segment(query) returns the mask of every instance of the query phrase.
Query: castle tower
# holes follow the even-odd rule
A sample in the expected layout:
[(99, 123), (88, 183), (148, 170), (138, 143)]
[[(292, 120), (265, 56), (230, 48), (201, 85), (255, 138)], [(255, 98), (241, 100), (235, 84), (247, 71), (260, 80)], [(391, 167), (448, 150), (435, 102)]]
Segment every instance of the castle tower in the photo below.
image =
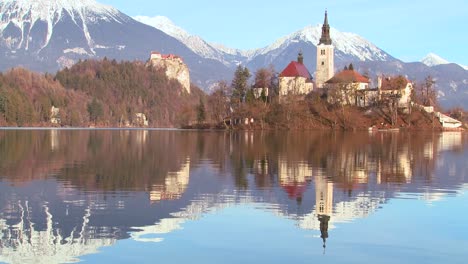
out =
[(325, 16), (324, 23), (322, 27), (322, 34), (318, 45), (317, 46), (317, 52), (316, 81), (316, 86), (319, 88), (323, 88), (324, 83), (330, 79), (334, 76), (334, 48), (332, 45), (332, 41), (330, 35), (330, 27), (328, 23), (328, 18), (327, 11), (325, 11)]

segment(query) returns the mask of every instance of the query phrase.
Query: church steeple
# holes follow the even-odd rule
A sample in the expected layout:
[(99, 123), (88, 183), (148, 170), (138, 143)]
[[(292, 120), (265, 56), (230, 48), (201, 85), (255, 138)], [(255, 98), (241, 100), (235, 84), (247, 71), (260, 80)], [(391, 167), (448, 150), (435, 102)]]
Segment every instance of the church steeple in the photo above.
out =
[(326, 244), (326, 240), (328, 237), (328, 229), (330, 218), (330, 216), (326, 215), (318, 215), (318, 219), (320, 223), (320, 227), (321, 237), (323, 241), (323, 245), (324, 253), (325, 255)]
[(303, 64), (304, 59), (303, 54), (301, 49), (298, 54), (298, 57), (297, 62), (301, 64)]
[(322, 28), (322, 33), (319, 44), (318, 45), (324, 44), (325, 45), (331, 45), (332, 43), (332, 41), (330, 35), (330, 27), (328, 23), (328, 16), (327, 11), (325, 11), (325, 15), (324, 22)]

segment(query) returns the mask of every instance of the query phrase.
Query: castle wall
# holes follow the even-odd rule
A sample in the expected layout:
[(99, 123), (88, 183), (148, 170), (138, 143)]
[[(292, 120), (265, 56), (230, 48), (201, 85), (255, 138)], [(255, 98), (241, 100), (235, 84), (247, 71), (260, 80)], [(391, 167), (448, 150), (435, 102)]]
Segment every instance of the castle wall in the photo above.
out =
[(166, 68), (166, 76), (170, 79), (174, 79), (178, 81), (182, 85), (186, 92), (190, 94), (191, 90), (190, 89), (190, 75), (188, 66), (180, 58), (173, 56), (168, 57), (170, 58), (165, 58), (159, 54), (152, 54), (150, 60), (152, 65), (159, 68)]

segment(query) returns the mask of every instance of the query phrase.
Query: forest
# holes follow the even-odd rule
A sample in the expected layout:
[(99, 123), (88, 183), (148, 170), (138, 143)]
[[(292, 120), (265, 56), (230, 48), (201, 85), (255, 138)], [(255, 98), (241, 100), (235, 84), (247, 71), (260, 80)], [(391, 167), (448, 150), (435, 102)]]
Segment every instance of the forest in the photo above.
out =
[[(378, 104), (365, 108), (339, 103), (332, 103), (320, 93), (313, 92), (306, 96), (287, 95), (280, 103), (278, 97), (278, 74), (273, 67), (259, 69), (252, 75), (246, 67), (239, 66), (234, 74), (231, 82), (219, 81), (211, 90), (209, 96), (193, 84), (189, 95), (178, 82), (167, 78), (163, 69), (158, 69), (141, 62), (118, 61), (105, 59), (81, 61), (69, 68), (58, 71), (55, 75), (35, 73), (21, 68), (15, 68), (0, 74), (0, 126), (69, 127), (137, 127), (186, 128), (245, 129), (321, 129), (362, 130), (370, 127), (389, 128), (440, 128), (440, 123), (436, 122), (432, 116), (417, 109), (410, 109), (409, 113), (403, 113), (389, 104)], [(413, 100), (423, 105), (430, 104), (437, 107), (433, 80), (429, 76), (424, 83), (417, 84)], [(449, 115), (466, 122), (467, 113), (460, 109), (451, 109)], [(142, 121), (142, 113), (146, 119)]]
[(54, 75), (36, 73), (20, 68), (16, 68), (0, 75), (0, 126), (51, 126), (52, 107), (59, 109), (56, 118), (60, 120), (55, 126), (74, 127), (86, 127), (90, 126), (103, 127), (143, 126), (135, 115), (142, 112), (148, 120), (151, 127), (179, 127), (190, 122), (196, 106), (206, 95), (196, 87), (192, 87), (192, 93), (188, 95), (178, 82), (167, 78), (163, 70), (159, 70), (140, 62), (118, 62), (114, 60), (103, 59), (99, 61), (91, 60), (81, 61), (70, 68), (65, 68)]

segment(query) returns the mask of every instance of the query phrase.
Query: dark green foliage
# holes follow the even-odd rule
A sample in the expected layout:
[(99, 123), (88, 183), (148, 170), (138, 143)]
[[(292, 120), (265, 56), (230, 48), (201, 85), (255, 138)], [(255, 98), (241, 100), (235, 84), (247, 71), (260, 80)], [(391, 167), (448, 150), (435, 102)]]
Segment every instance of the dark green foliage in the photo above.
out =
[(265, 92), (265, 88), (263, 88), (261, 93), (260, 98), (263, 102), (267, 102), (267, 98), (268, 99)]
[(241, 103), (245, 101), (245, 97), (248, 89), (248, 81), (251, 76), (250, 72), (247, 68), (240, 65), (237, 68), (232, 81), (232, 100), (238, 103)]
[(101, 103), (95, 98), (93, 98), (92, 102), (89, 103), (87, 107), (87, 111), (88, 111), (90, 117), (90, 121), (96, 123), (99, 118), (103, 115), (103, 107)]
[(351, 63), (348, 68), (349, 70), (354, 71), (354, 67), (352, 63)]
[(197, 121), (199, 124), (203, 123), (206, 119), (206, 112), (204, 104), (202, 99), (200, 97), (200, 101), (197, 107)]
[(0, 115), (3, 115), (4, 120), (8, 123), (14, 125), (22, 126), (29, 123), (33, 120), (33, 111), (31, 102), (29, 100), (21, 90), (13, 87), (2, 85), (0, 88)]

